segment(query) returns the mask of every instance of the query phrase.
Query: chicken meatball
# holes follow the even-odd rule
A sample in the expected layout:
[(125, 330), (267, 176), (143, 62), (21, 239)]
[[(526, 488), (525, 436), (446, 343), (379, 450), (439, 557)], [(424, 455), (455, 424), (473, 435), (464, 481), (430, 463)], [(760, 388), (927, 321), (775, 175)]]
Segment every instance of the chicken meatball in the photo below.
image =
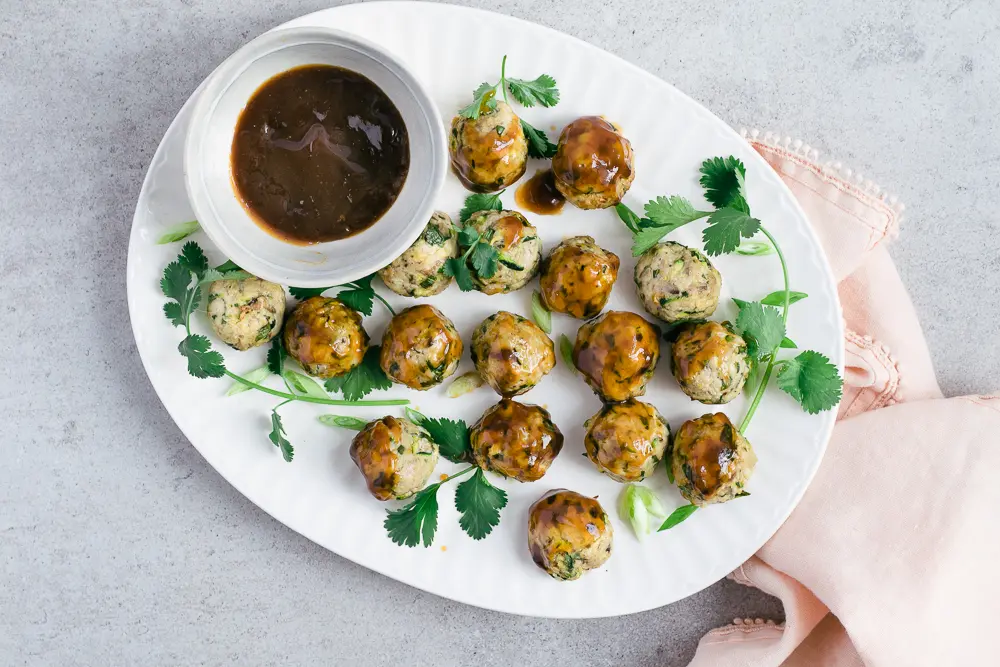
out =
[(452, 122), (449, 144), (452, 168), (466, 188), (475, 192), (493, 192), (506, 187), (515, 182), (525, 173), (528, 155), (528, 144), (519, 119), (508, 104), (498, 100), (496, 109), (482, 113), (476, 120), (457, 115)]
[(635, 267), (634, 279), (640, 299), (647, 312), (669, 323), (706, 318), (714, 313), (718, 304), (722, 279), (719, 273), (705, 256), (697, 250), (672, 242), (665, 242), (654, 246), (642, 254)]
[(586, 323), (579, 329), (573, 351), (573, 363), (597, 395), (607, 402), (619, 402), (645, 394), (647, 381), (652, 377), (660, 352), (659, 333), (656, 327), (634, 313), (618, 311), (608, 311), (596, 319)]
[(603, 409), (585, 423), (587, 430), (584, 442), (587, 455), (600, 471), (619, 482), (638, 482), (650, 474), (664, 455), (670, 435), (669, 425), (653, 406), (634, 399), (625, 402), (605, 405)]
[(291, 313), (284, 329), (284, 344), (289, 355), (298, 362), (308, 374), (325, 379), (346, 374), (361, 363), (369, 345), (369, 338), (362, 325), (362, 315), (337, 299), (315, 296), (300, 303)]
[(734, 331), (730, 322), (710, 322), (684, 325), (673, 344), (672, 353), (672, 371), (682, 391), (694, 400), (709, 404), (727, 403), (741, 394), (750, 371), (746, 341)]
[(426, 390), (440, 383), (455, 372), (459, 364), (463, 349), (462, 341), (452, 322), (435, 307), (423, 304), (405, 309), (393, 317), (386, 330), (382, 340), (380, 359), (381, 368), (389, 378), (396, 382), (418, 390)]
[(564, 438), (545, 409), (534, 405), (527, 405), (508, 399), (502, 399), (499, 403), (488, 409), (470, 431), (470, 440), (474, 461), (479, 467), (522, 482), (536, 481), (544, 475), (562, 448)]
[(557, 151), (552, 160), (556, 188), (569, 202), (582, 209), (594, 209), (607, 208), (618, 205), (634, 179), (633, 155), (632, 146), (616, 126), (601, 117), (588, 116), (579, 118), (565, 127), (559, 138)]
[(371, 422), (354, 437), (350, 449), (350, 456), (364, 477), (369, 491), (377, 500), (403, 499), (411, 496), (422, 489), (435, 468), (439, 456), (438, 447), (423, 429), (407, 419), (387, 416)]
[(477, 370), (486, 383), (502, 396), (511, 397), (525, 393), (536, 385), (555, 366), (555, 354), (553, 341), (535, 324), (522, 316), (505, 311), (501, 311), (483, 321), (473, 333), (471, 355)]
[(482, 275), (477, 271), (473, 271), (473, 277), (478, 290), (488, 295), (514, 291), (524, 286), (537, 274), (541, 259), (542, 245), (536, 229), (518, 212), (505, 210), (501, 211), (492, 210), (475, 213), (466, 224), (478, 232), (481, 240), (488, 243), (497, 250), (499, 257), (496, 272), (488, 277)]
[(221, 280), (212, 282), (208, 288), (207, 309), (212, 328), (218, 337), (233, 348), (243, 351), (267, 343), (280, 332), (285, 310), (285, 293), (280, 285), (254, 277), (237, 280)]
[(557, 246), (544, 261), (541, 268), (540, 293), (545, 306), (551, 311), (562, 313), (580, 319), (588, 319), (600, 313), (607, 303), (616, 279), (620, 262), (617, 255), (598, 246), (591, 236), (577, 236), (564, 241)]
[(454, 230), (451, 218), (445, 213), (437, 211), (433, 215), (422, 233), (407, 250), (390, 264), (378, 272), (381, 279), (390, 290), (403, 296), (424, 297), (435, 295), (445, 290), (452, 280), (443, 270), (447, 260), (457, 256), (458, 247), (457, 234)]
[(528, 541), (529, 551), (534, 562), (549, 575), (559, 580), (576, 580), (588, 570), (598, 568), (606, 562), (611, 554), (613, 539), (613, 528), (608, 516), (596, 499), (563, 489), (557, 489), (548, 492), (532, 505), (529, 512), (528, 531)]
[(715, 413), (685, 422), (674, 437), (670, 463), (673, 477), (683, 497), (693, 504), (699, 506), (728, 501), (745, 494), (745, 486), (751, 475), (757, 460), (751, 445), (723, 413)]

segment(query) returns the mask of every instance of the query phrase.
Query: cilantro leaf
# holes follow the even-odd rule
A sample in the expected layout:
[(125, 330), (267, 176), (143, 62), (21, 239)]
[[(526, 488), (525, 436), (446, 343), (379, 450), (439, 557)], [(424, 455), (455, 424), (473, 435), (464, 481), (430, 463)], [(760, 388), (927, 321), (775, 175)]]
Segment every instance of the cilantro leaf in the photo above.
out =
[(529, 157), (541, 159), (548, 159), (553, 157), (556, 153), (557, 149), (557, 145), (551, 142), (545, 132), (534, 127), (521, 118), (520, 122), (528, 144), (528, 153)]
[(390, 388), (392, 383), (380, 366), (380, 355), (381, 349), (378, 345), (369, 347), (361, 363), (346, 374), (327, 379), (325, 385), (328, 392), (342, 392), (345, 400), (358, 401), (376, 389), (384, 390)]
[(712, 213), (709, 218), (709, 225), (703, 232), (703, 238), (706, 255), (714, 256), (734, 252), (740, 245), (741, 237), (751, 238), (759, 231), (761, 224), (759, 220), (742, 211), (732, 208), (722, 208)]
[(223, 272), (213, 268), (209, 268), (202, 274), (199, 284), (206, 284), (221, 280), (244, 280), (251, 277), (250, 273), (240, 270), (236, 270)]
[(232, 261), (227, 259), (225, 262), (214, 268), (219, 272), (226, 273), (232, 271), (242, 271), (241, 267)]
[[(778, 290), (769, 294), (760, 300), (762, 304), (774, 306), (784, 306), (784, 290)], [(806, 293), (795, 291), (789, 291), (789, 305), (793, 304), (807, 297)]]
[(374, 290), (371, 285), (374, 273), (347, 285), (347, 289), (344, 289), (337, 293), (337, 298), (349, 307), (369, 316), (372, 314), (375, 294)]
[(425, 430), (433, 441), (438, 445), (440, 454), (448, 460), (455, 463), (461, 463), (469, 460), (471, 456), (471, 446), (469, 436), (469, 429), (465, 421), (442, 418), (432, 419), (408, 407), (405, 411), (408, 419)]
[(277, 335), (272, 341), (266, 357), (267, 366), (271, 373), (279, 376), (283, 376), (283, 368), (285, 359), (287, 355), (284, 347), (283, 336)]
[(159, 238), (156, 243), (159, 245), (168, 244), (182, 240), (199, 230), (200, 226), (197, 220), (193, 220), (176, 224), (167, 228), (163, 234)]
[(733, 156), (712, 158), (704, 161), (700, 168), (701, 176), (700, 183), (705, 190), (705, 198), (718, 209), (730, 207), (749, 215), (749, 207), (745, 199), (743, 192), (742, 180), (745, 175), (745, 168), (742, 162)]
[(797, 344), (789, 338), (785, 336), (782, 340), (779, 346), (780, 348), (789, 349), (797, 349)]
[(695, 505), (689, 504), (677, 508), (670, 514), (658, 530), (658, 532), (668, 530), (683, 522), (693, 514), (699, 508)]
[(466, 226), (461, 229), (459, 233), (459, 245), (464, 248), (468, 248), (477, 243), (480, 239), (479, 233), (473, 226)]
[[(178, 261), (175, 261), (168, 264), (165, 268), (160, 284), (162, 293), (167, 297), (177, 302), (178, 306), (182, 305), (189, 295), (188, 292), (192, 285), (192, 278), (190, 270)], [(184, 325), (183, 320), (177, 325)], [(172, 318), (169, 314), (167, 318)]]
[(292, 296), (294, 298), (300, 301), (303, 301), (313, 297), (322, 295), (327, 290), (332, 289), (332, 287), (306, 288), (297, 287), (289, 287), (289, 292)]
[[(504, 209), (499, 197), (506, 191), (505, 190), (492, 194), (488, 194), (478, 193), (468, 196), (460, 213), (460, 221), (464, 224), (475, 213), (481, 211), (496, 210), (498, 211)], [(474, 242), (474, 240), (463, 244), (467, 246)], [(475, 237), (478, 239), (478, 232)]]
[(472, 252), (470, 258), (472, 267), (480, 278), (487, 279), (491, 278), (496, 274), (498, 267), (499, 253), (493, 246), (483, 242), (479, 242), (473, 246)]
[(746, 302), (739, 300), (735, 300), (739, 308), (739, 313), (735, 323), (736, 328), (747, 342), (748, 354), (755, 359), (761, 359), (772, 353), (779, 345), (785, 336), (785, 328), (780, 311), (776, 307), (764, 306), (759, 302)]
[(190, 241), (182, 247), (181, 255), (177, 258), (180, 264), (195, 274), (200, 279), (208, 268), (208, 261), (203, 251), (197, 243)]
[(546, 74), (542, 74), (535, 79), (530, 81), (514, 78), (506, 78), (509, 91), (519, 103), (526, 107), (531, 107), (537, 104), (546, 107), (553, 107), (559, 102), (560, 94), (554, 78)]
[(651, 248), (657, 245), (663, 237), (669, 230), (659, 227), (647, 227), (633, 235), (632, 256), (637, 257), (641, 255)]
[(487, 480), (483, 470), (479, 467), (473, 476), (457, 486), (455, 494), (456, 509), (462, 514), (459, 522), (462, 529), (475, 540), (480, 540), (486, 537), (500, 521), (500, 510), (507, 505), (507, 494), (501, 489), (494, 486)]
[(495, 110), (497, 106), (497, 102), (495, 98), (497, 84), (491, 84), (487, 82), (483, 82), (473, 93), (473, 101), (467, 106), (459, 110), (459, 115), (471, 119), (478, 119), (480, 114), (489, 112)]
[(422, 542), (425, 547), (429, 547), (433, 541), (437, 526), (438, 504), (436, 495), (441, 483), (436, 483), (418, 492), (408, 504), (398, 510), (388, 511), (384, 526), (390, 539), (399, 546), (415, 547)]
[(443, 268), (444, 275), (454, 277), (461, 291), (475, 291), (475, 285), (472, 279), (471, 273), (468, 267), (465, 263), (462, 258), (449, 258)]
[(225, 374), (224, 358), (220, 353), (211, 349), (211, 343), (207, 337), (199, 334), (190, 334), (181, 341), (178, 347), (180, 354), (188, 359), (188, 370), (191, 375), (198, 378), (220, 377)]
[(700, 211), (695, 209), (687, 199), (675, 195), (668, 198), (661, 196), (648, 202), (644, 209), (647, 217), (655, 227), (666, 228), (665, 234), (693, 221), (710, 215), (711, 211)]
[(794, 358), (783, 362), (777, 376), (777, 383), (779, 387), (798, 401), (806, 412), (815, 414), (835, 407), (841, 400), (843, 382), (836, 368), (825, 355), (807, 349)]
[(621, 220), (631, 232), (636, 233), (640, 232), (643, 227), (640, 222), (639, 216), (626, 205), (624, 203), (620, 203), (615, 206), (615, 210), (618, 216)]
[(294, 448), (286, 436), (284, 428), (280, 417), (275, 408), (271, 413), (272, 430), (269, 434), (269, 438), (274, 445), (279, 448), (283, 457), (286, 462), (292, 462), (294, 455)]
[(163, 311), (168, 320), (175, 326), (184, 326), (186, 321), (182, 313), (181, 306), (179, 302), (168, 302), (163, 304)]

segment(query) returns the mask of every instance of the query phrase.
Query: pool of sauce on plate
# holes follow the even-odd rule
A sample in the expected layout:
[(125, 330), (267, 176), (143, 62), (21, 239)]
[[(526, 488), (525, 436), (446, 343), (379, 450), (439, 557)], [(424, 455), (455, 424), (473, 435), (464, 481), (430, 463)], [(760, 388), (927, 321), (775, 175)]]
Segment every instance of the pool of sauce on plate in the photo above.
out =
[(252, 96), (238, 119), (231, 150), (231, 173), (235, 191), (252, 218), (267, 232), (290, 243), (304, 245), (347, 238), (370, 227), (383, 216), (399, 195), (407, 176), (410, 160), (408, 134), (402, 116), (387, 95), (367, 77), (349, 70), (329, 65), (307, 65), (282, 72), (263, 83)]
[(518, 187), (515, 193), (515, 201), (519, 207), (540, 215), (554, 215), (561, 212), (565, 203), (565, 197), (556, 189), (553, 169), (538, 170), (533, 176)]

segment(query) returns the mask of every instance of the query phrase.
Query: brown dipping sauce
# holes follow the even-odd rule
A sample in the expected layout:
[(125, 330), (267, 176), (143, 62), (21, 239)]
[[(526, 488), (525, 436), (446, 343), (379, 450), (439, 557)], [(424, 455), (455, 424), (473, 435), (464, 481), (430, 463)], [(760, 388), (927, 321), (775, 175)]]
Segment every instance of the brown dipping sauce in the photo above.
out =
[(538, 170), (531, 178), (518, 187), (515, 193), (515, 201), (520, 207), (537, 214), (544, 215), (554, 215), (560, 213), (566, 201), (564, 196), (556, 189), (553, 169)]
[(231, 169), (235, 191), (252, 218), (266, 231), (288, 242), (303, 245), (347, 238), (371, 226), (390, 208), (404, 185), (410, 162), (408, 135), (402, 116), (387, 95), (364, 75), (338, 67), (327, 65), (307, 65), (283, 72), (266, 81), (252, 96), (238, 119), (232, 146)]

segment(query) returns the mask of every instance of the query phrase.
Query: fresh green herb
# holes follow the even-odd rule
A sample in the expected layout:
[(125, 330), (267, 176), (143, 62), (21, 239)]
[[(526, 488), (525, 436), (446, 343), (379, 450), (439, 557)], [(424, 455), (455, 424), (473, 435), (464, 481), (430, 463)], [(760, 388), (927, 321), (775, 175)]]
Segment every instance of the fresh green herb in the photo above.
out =
[(314, 380), (304, 375), (291, 370), (286, 369), (282, 375), (294, 393), (321, 398), (328, 398), (327, 394), (319, 384)]
[(735, 498), (749, 497), (751, 495), (749, 491), (742, 490), (736, 494)]
[(507, 78), (507, 87), (516, 100), (525, 107), (532, 107), (537, 104), (546, 107), (552, 107), (558, 103), (560, 95), (555, 79), (545, 73), (530, 81), (514, 78)]
[(503, 210), (503, 205), (500, 200), (500, 196), (506, 191), (502, 190), (492, 194), (476, 193), (468, 196), (460, 213), (460, 220), (463, 224), (467, 222), (470, 217), (477, 212), (484, 211), (494, 210), (498, 211)]
[(463, 421), (444, 418), (430, 418), (415, 410), (408, 408), (404, 411), (408, 419), (425, 430), (433, 441), (438, 445), (440, 454), (448, 460), (455, 463), (467, 462), (471, 457), (471, 448), (468, 425)]
[(539, 328), (547, 334), (550, 334), (552, 330), (552, 319), (551, 312), (545, 306), (542, 301), (541, 296), (537, 290), (532, 292), (531, 307), (532, 318)]
[(507, 493), (488, 482), (482, 468), (476, 468), (474, 475), (457, 486), (455, 496), (456, 507), (461, 515), (459, 523), (462, 529), (475, 540), (480, 540), (486, 537), (500, 521), (500, 511), (507, 505)]
[(199, 334), (189, 334), (178, 346), (181, 355), (187, 358), (189, 373), (196, 378), (221, 377), (226, 373), (223, 356), (218, 352), (211, 349), (211, 343), (207, 337)]
[(205, 272), (199, 282), (203, 285), (212, 283), (216, 281), (225, 280), (244, 280), (253, 277), (249, 273), (239, 269), (225, 272), (216, 269), (209, 268)]
[(746, 341), (748, 354), (754, 358), (760, 360), (770, 355), (785, 337), (785, 326), (780, 311), (775, 308), (763, 305), (759, 302), (747, 302), (740, 300), (735, 300), (739, 308), (739, 313), (734, 325), (736, 329)]
[(678, 196), (665, 197), (661, 196), (648, 202), (645, 206), (646, 217), (652, 223), (645, 226), (666, 227), (671, 231), (698, 219), (709, 216), (712, 212), (695, 210), (688, 200)]
[(808, 350), (802, 352), (795, 358), (779, 362), (777, 381), (778, 386), (800, 403), (805, 411), (812, 414), (831, 409), (839, 403), (842, 395), (842, 381), (836, 368), (827, 357), (817, 352)]
[(529, 157), (539, 159), (549, 159), (555, 156), (557, 149), (557, 144), (552, 143), (544, 131), (536, 128), (523, 119), (519, 119), (527, 142)]
[(422, 543), (426, 548), (432, 544), (436, 532), (438, 513), (437, 492), (442, 484), (479, 468), (471, 466), (425, 488), (416, 494), (408, 504), (398, 510), (388, 511), (384, 526), (391, 540), (395, 543), (402, 546), (414, 547)]
[(280, 377), (283, 377), (284, 364), (287, 354), (285, 350), (282, 336), (278, 334), (272, 341), (266, 357), (267, 366), (271, 373)]
[(460, 258), (450, 258), (443, 267), (443, 272), (447, 275), (455, 277), (456, 282), (462, 291), (475, 291), (475, 284), (473, 280), (473, 270), (480, 279), (488, 279), (493, 277), (498, 269), (499, 253), (490, 243), (495, 232), (491, 229), (481, 236), (474, 227), (467, 225), (459, 232), (459, 246), (466, 250)]
[(749, 215), (749, 207), (745, 198), (743, 182), (745, 175), (745, 168), (742, 162), (733, 156), (727, 157), (717, 157), (704, 161), (700, 168), (701, 176), (700, 183), (705, 190), (705, 198), (718, 209), (730, 207), (743, 212)]
[(380, 355), (381, 349), (378, 345), (369, 347), (365, 354), (361, 363), (346, 374), (327, 379), (325, 383), (326, 390), (332, 393), (342, 392), (345, 399), (352, 401), (358, 401), (376, 389), (381, 390), (389, 389), (392, 383), (380, 366)]
[(352, 430), (361, 431), (367, 426), (367, 422), (358, 418), (349, 416), (325, 414), (318, 417), (318, 419), (323, 424), (328, 426), (344, 428)]
[[(768, 306), (783, 306), (785, 302), (785, 296), (786, 292), (783, 289), (769, 294), (759, 301)], [(788, 291), (788, 304), (790, 305), (808, 297), (807, 293), (795, 291)]]
[(447, 394), (448, 398), (456, 398), (469, 393), (484, 385), (484, 381), (480, 374), (476, 371), (471, 371), (462, 375), (453, 381), (448, 387)]
[(620, 219), (633, 234), (637, 234), (646, 227), (650, 226), (651, 221), (644, 221), (624, 203), (620, 203), (615, 206), (615, 210)]
[(226, 261), (214, 268), (218, 271), (222, 273), (226, 273), (236, 271), (242, 271), (241, 267), (232, 261), (227, 259)]
[(711, 214), (708, 220), (708, 225), (703, 231), (704, 251), (711, 256), (732, 253), (739, 247), (742, 238), (751, 238), (761, 229), (760, 221), (741, 210), (733, 208), (721, 208)]
[(684, 521), (692, 515), (698, 509), (697, 505), (689, 504), (677, 508), (670, 514), (659, 528), (657, 532), (668, 530), (676, 526)]
[(167, 228), (157, 241), (159, 245), (167, 244), (183, 240), (200, 229), (199, 221), (193, 220), (186, 222), (182, 222)]
[(376, 274), (371, 274), (355, 281), (336, 286), (313, 288), (289, 287), (290, 294), (296, 299), (301, 301), (312, 297), (321, 295), (329, 289), (342, 288), (335, 296), (347, 306), (368, 316), (373, 313), (373, 300), (378, 299), (392, 315), (397, 314), (389, 303), (375, 291), (371, 284)]
[(626, 484), (619, 496), (618, 510), (621, 518), (630, 524), (637, 538), (641, 541), (652, 531), (653, 526), (665, 520), (667, 516), (666, 512), (661, 502), (651, 490), (646, 487), (634, 484)]
[[(253, 383), (259, 383), (266, 379), (272, 373), (268, 365), (264, 365), (245, 374), (243, 377)], [(250, 390), (252, 387), (239, 382), (234, 382), (226, 393), (226, 396), (232, 396)]]
[(573, 359), (573, 344), (565, 334), (560, 334), (559, 339), (559, 347), (560, 353), (566, 366), (575, 372), (576, 368)]
[(437, 246), (442, 245), (450, 238), (450, 232), (442, 233), (436, 226), (430, 225), (425, 230), (422, 236), (426, 243)]
[(292, 462), (294, 455), (294, 449), (287, 437), (280, 417), (277, 411), (285, 402), (272, 409), (271, 416), (272, 429), (269, 434), (269, 438), (274, 445), (279, 448), (283, 457), (286, 462)]
[(769, 255), (774, 253), (774, 248), (767, 243), (755, 241), (746, 241), (741, 243), (735, 252), (738, 254), (746, 256), (762, 256)]
[(797, 349), (798, 345), (788, 337), (784, 337), (781, 342), (779, 346), (780, 348), (789, 349)]
[(497, 108), (496, 93), (497, 84), (491, 84), (488, 82), (483, 82), (473, 93), (473, 102), (459, 110), (459, 115), (466, 118), (473, 119), (478, 119), (481, 114), (488, 113)]

